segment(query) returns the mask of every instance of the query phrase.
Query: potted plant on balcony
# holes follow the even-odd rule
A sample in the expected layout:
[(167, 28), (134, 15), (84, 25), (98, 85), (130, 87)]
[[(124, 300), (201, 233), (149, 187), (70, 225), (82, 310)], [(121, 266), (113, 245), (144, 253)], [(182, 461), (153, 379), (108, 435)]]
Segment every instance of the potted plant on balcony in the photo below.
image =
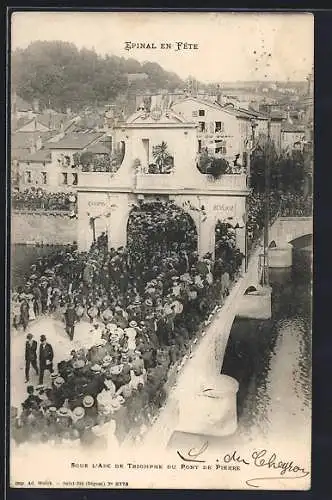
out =
[(170, 173), (170, 169), (168, 168), (170, 164), (172, 158), (168, 151), (168, 147), (166, 142), (162, 140), (161, 144), (154, 146), (153, 149), (152, 154), (155, 161), (155, 163), (159, 171), (159, 173)]
[(82, 166), (82, 171), (85, 172), (89, 172), (90, 170), (91, 163), (93, 158), (93, 154), (91, 152), (87, 151), (85, 152), (83, 152), (80, 156), (80, 163)]
[(218, 179), (228, 171), (229, 165), (227, 161), (223, 158), (213, 158), (213, 159), (207, 168), (206, 172), (210, 175), (211, 178), (215, 180)]
[(197, 167), (200, 172), (204, 174), (206, 174), (209, 167), (213, 159), (214, 158), (209, 155), (207, 150), (203, 150), (202, 152), (198, 154), (197, 161)]

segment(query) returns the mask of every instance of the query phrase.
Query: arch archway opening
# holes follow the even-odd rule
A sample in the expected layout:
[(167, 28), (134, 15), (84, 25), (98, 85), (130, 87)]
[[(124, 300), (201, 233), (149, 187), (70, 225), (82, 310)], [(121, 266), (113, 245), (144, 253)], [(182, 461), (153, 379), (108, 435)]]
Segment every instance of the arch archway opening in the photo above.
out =
[(150, 266), (158, 263), (161, 259), (165, 259), (175, 257), (181, 258), (182, 256), (191, 254), (197, 251), (198, 237), (196, 227), (192, 217), (172, 201), (166, 200), (160, 200), (146, 201), (140, 200), (138, 204), (133, 207), (129, 215), (127, 226), (127, 245), (129, 257), (132, 262), (139, 262), (145, 266)]
[(288, 242), (296, 249), (307, 248), (311, 248), (313, 243), (313, 238), (311, 233), (309, 234), (303, 235), (294, 239)]
[(252, 285), (248, 287), (245, 292), (244, 295), (248, 295), (252, 293), (254, 293), (258, 291), (256, 287)]

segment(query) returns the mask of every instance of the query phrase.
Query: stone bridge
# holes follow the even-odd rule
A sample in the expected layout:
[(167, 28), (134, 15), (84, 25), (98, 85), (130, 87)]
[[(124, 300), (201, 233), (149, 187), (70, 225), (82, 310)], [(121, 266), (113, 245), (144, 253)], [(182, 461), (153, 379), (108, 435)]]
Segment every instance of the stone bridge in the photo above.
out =
[(283, 246), (288, 243), (291, 243), (295, 240), (299, 238), (313, 233), (313, 221), (312, 217), (279, 217), (274, 223), (271, 227), (269, 233), (269, 244), (274, 241), (277, 246)]
[[(249, 261), (248, 269), (233, 287), (223, 306), (214, 316), (210, 324), (206, 324), (204, 333), (198, 337), (190, 355), (177, 375), (175, 385), (169, 389), (168, 400), (159, 417), (146, 437), (146, 443), (151, 444), (158, 440), (165, 446), (174, 432), (179, 431), (193, 434), (222, 436), (228, 433), (227, 428), (235, 423), (233, 412), (236, 399), (236, 392), (224, 394), (224, 401), (220, 401), (220, 405), (216, 404), (215, 410), (207, 409), (206, 398), (202, 397), (207, 389), (216, 388), (221, 394), (226, 391), (228, 383), (220, 373), (232, 325), (235, 317), (239, 315), (245, 318), (245, 314), (239, 314), (240, 310), (261, 313), (258, 300), (258, 307), (247, 306), (250, 298), (255, 301), (258, 297), (249, 297), (246, 293), (252, 287), (256, 288), (259, 296), (265, 297), (259, 284), (260, 278), (260, 257), (263, 252), (263, 245), (261, 240)], [(312, 217), (280, 217), (270, 227), (270, 242), (274, 241), (280, 245), (293, 242), (297, 239), (312, 233)], [(216, 424), (211, 428), (206, 422), (212, 419)], [(266, 294), (266, 300), (271, 301), (271, 295)], [(263, 309), (267, 310), (266, 305), (263, 298)], [(192, 416), (198, 416), (199, 423)], [(254, 317), (250, 314), (246, 317)]]

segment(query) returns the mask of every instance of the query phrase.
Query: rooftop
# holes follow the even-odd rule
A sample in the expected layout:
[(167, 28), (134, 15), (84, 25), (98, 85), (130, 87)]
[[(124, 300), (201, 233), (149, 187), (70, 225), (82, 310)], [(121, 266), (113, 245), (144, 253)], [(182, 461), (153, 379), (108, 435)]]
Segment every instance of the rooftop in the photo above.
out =
[(32, 132), (15, 132), (11, 134), (11, 149), (22, 149), (31, 147), (39, 139), (45, 141), (51, 136), (50, 132), (45, 132), (36, 131)]
[(60, 129), (62, 124), (65, 124), (65, 122), (69, 121), (68, 116), (67, 114), (55, 112), (50, 112), (44, 111), (43, 113), (39, 114), (36, 118), (38, 122), (47, 127), (50, 129), (56, 130)]
[(57, 142), (49, 145), (50, 149), (74, 149), (81, 150), (87, 148), (91, 144), (95, 142), (104, 135), (103, 133), (91, 132), (89, 131), (84, 133), (74, 132), (67, 134), (64, 138)]
[(88, 147), (87, 151), (88, 151), (95, 154), (110, 154), (110, 149), (104, 145), (106, 144), (102, 142), (98, 142), (92, 145), (93, 146)]
[(35, 163), (50, 162), (51, 160), (51, 153), (49, 149), (41, 149), (33, 154), (29, 154), (24, 157), (24, 160), (28, 162), (37, 162)]
[(172, 126), (184, 126), (193, 127), (197, 126), (193, 123), (190, 123), (182, 116), (170, 109), (163, 109), (165, 110), (159, 109), (153, 109), (149, 112), (142, 110), (136, 112), (128, 118), (127, 122), (124, 125), (125, 127), (138, 125), (143, 126), (155, 125)]
[[(181, 100), (177, 101), (172, 105), (176, 106), (176, 105), (186, 101), (193, 101), (204, 106), (208, 106), (218, 110), (220, 110), (233, 115), (239, 118), (249, 119), (253, 118), (266, 120), (269, 116), (266, 114), (252, 109), (248, 109), (242, 108), (230, 102), (225, 104), (220, 104), (219, 102), (201, 98), (200, 97), (189, 96)], [(277, 117), (271, 115), (272, 119)]]
[(284, 122), (286, 123), (282, 124), (282, 132), (304, 132), (305, 130), (305, 126), (303, 123), (299, 122), (300, 123), (296, 123)]

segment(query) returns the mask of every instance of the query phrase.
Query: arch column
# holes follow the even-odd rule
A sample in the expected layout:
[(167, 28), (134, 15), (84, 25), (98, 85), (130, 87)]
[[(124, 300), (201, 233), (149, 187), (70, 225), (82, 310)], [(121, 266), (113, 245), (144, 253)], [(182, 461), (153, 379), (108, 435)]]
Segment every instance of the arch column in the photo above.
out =
[(93, 232), (89, 222), (89, 218), (86, 214), (84, 217), (81, 213), (78, 218), (77, 229), (77, 242), (79, 251), (87, 251), (90, 249), (93, 239)]
[(204, 221), (200, 219), (198, 226), (198, 252), (200, 257), (203, 257), (207, 253), (211, 253), (214, 259), (215, 249), (215, 217), (208, 216)]
[(108, 232), (108, 243), (109, 249), (113, 247), (116, 249), (122, 246), (127, 246), (127, 226), (129, 214), (131, 210), (130, 202), (131, 202), (129, 195), (124, 193), (116, 199), (116, 206), (112, 209), (109, 217), (107, 226)]

